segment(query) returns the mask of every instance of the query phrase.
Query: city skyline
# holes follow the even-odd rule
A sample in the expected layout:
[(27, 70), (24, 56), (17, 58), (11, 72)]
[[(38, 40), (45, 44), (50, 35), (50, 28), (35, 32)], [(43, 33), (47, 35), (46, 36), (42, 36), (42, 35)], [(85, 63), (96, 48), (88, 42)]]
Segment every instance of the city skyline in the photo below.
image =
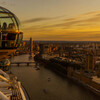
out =
[(0, 2), (0, 6), (4, 7), (8, 9), (14, 13), (16, 15), (17, 15), (21, 22), (23, 27), (24, 36), (24, 40), (26, 40), (30, 38), (31, 36), (33, 39), (34, 40), (42, 40), (69, 41), (99, 41), (100, 35), (100, 5), (99, 7), (100, 1), (98, 0), (57, 0), (16, 0), (3, 0), (1, 1)]

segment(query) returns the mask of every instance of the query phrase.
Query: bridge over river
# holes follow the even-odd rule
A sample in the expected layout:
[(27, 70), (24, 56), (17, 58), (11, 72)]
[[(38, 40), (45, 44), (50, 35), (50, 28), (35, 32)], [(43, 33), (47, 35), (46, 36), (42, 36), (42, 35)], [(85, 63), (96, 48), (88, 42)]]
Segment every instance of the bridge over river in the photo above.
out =
[(18, 61), (20, 62), (11, 62), (11, 65), (13, 65), (17, 64), (17, 66), (24, 64), (26, 64), (28, 66), (31, 64), (35, 64), (35, 62), (30, 61), (32, 62), (27, 61), (29, 62), (22, 62)]
[[(100, 97), (99, 97), (94, 94), (89, 90), (83, 86), (73, 81), (66, 78), (64, 78), (60, 76), (54, 72), (50, 70), (45, 68), (42, 66), (40, 66), (40, 70), (36, 70), (36, 68), (35, 64), (30, 64), (29, 66), (25, 65), (20, 65), (19, 67), (16, 65), (12, 64), (11, 67), (10, 71), (15, 74), (22, 83), (24, 87), (27, 91), (29, 95), (31, 100), (100, 100)], [(10, 62), (31, 62), (33, 61), (34, 63), (34, 60), (29, 60), (29, 56), (28, 54), (26, 55), (16, 56), (10, 60), (12, 61)]]

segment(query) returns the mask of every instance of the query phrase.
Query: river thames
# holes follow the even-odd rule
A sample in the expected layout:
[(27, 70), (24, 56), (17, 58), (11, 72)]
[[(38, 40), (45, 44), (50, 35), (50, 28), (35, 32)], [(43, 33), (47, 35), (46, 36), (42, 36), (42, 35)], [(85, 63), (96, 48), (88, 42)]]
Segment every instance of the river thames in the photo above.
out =
[[(40, 70), (36, 70), (35, 65), (36, 64), (33, 64), (29, 66), (25, 65), (21, 65), (19, 66), (15, 65), (11, 65), (10, 71), (15, 75), (17, 76), (18, 80), (20, 80), (27, 92), (30, 98), (30, 100), (100, 100), (100, 97), (97, 96), (89, 90), (83, 86), (79, 84), (78, 83), (73, 81), (66, 78), (64, 78), (60, 76), (54, 72), (50, 70), (45, 68), (42, 66), (40, 66)], [(28, 54), (24, 54), (26, 55), (16, 56), (12, 58), (11, 57), (11, 62), (19, 62), (23, 61), (23, 62), (27, 61), (31, 61), (29, 60), (29, 56)], [(33, 61), (34, 63), (34, 60), (30, 60)]]

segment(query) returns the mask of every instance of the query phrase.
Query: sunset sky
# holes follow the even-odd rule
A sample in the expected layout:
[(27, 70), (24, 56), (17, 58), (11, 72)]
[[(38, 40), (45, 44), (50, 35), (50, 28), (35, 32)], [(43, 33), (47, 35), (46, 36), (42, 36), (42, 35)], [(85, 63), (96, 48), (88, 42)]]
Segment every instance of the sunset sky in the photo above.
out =
[(25, 40), (30, 38), (31, 36), (33, 39), (34, 40), (46, 40), (65, 41), (100, 41), (100, 0), (0, 0), (0, 6), (4, 7), (8, 9), (18, 16), (21, 22), (23, 27), (24, 37)]

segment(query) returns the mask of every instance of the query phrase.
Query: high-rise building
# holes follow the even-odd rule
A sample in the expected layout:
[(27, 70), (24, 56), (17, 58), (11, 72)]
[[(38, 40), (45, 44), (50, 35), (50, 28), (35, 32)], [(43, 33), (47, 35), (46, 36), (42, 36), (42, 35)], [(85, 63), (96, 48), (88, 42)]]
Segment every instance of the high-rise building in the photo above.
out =
[(87, 55), (88, 59), (88, 62), (87, 67), (88, 71), (93, 71), (94, 69), (94, 64), (95, 66), (94, 62), (95, 64), (94, 58), (94, 54), (92, 50), (89, 50), (88, 57)]
[(31, 36), (30, 41), (30, 54), (32, 57), (33, 51), (33, 41)]

